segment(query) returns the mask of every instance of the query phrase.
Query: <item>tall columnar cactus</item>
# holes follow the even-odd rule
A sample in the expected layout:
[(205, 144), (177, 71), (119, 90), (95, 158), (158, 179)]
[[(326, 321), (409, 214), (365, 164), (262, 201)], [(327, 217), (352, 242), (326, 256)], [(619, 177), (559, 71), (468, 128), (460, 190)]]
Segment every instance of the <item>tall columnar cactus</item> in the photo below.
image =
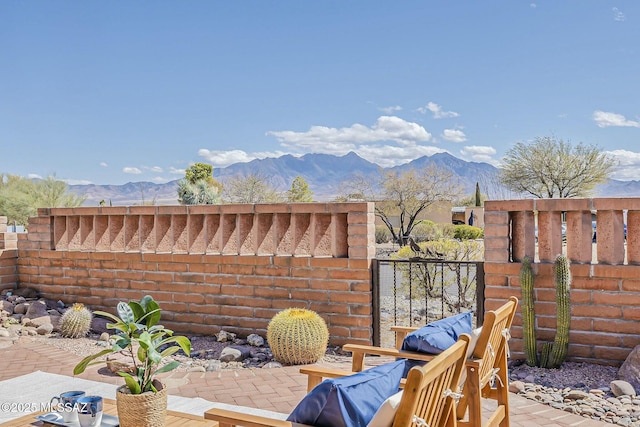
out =
[(90, 330), (93, 316), (90, 310), (88, 310), (82, 303), (76, 303), (62, 315), (59, 321), (59, 328), (61, 336), (72, 338), (78, 338), (86, 336)]
[(531, 265), (531, 261), (529, 257), (525, 257), (523, 260), (520, 273), (520, 282), (522, 294), (522, 313), (524, 349), (526, 358), (527, 365), (532, 366), (537, 366), (537, 346), (535, 330), (534, 286), (534, 277)]
[(554, 268), (555, 274), (556, 296), (556, 317), (557, 321), (555, 338), (549, 359), (549, 364), (545, 367), (555, 368), (559, 367), (565, 360), (568, 352), (569, 338), (570, 314), (570, 288), (571, 282), (570, 263), (567, 257), (563, 255), (559, 255), (556, 259)]
[(267, 331), (267, 340), (275, 359), (284, 364), (304, 364), (315, 363), (325, 354), (328, 342), (328, 329), (323, 319), (316, 312), (306, 309), (290, 308), (277, 313), (269, 323)]

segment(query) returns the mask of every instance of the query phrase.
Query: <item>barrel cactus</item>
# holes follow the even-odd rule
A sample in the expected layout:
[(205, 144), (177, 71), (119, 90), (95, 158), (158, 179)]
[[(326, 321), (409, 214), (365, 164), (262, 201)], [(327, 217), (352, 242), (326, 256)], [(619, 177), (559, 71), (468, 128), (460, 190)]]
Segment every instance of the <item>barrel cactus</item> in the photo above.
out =
[(315, 312), (307, 309), (291, 308), (277, 313), (270, 321), (267, 330), (267, 340), (275, 359), (280, 363), (290, 365), (315, 363), (325, 354), (328, 342), (328, 329), (324, 320)]
[(537, 346), (535, 328), (534, 288), (534, 277), (530, 258), (526, 256), (523, 260), (520, 273), (520, 282), (522, 293), (522, 313), (523, 335), (524, 349), (527, 365), (532, 366), (537, 366)]
[(569, 343), (570, 309), (570, 288), (571, 282), (570, 263), (568, 258), (563, 255), (559, 255), (556, 259), (554, 269), (555, 274), (556, 296), (556, 332), (552, 350), (549, 356), (549, 363), (547, 367), (554, 368), (558, 368), (563, 363), (567, 356)]
[(92, 313), (82, 303), (75, 303), (72, 307), (65, 312), (60, 319), (59, 324), (59, 331), (62, 336), (72, 338), (78, 338), (86, 336), (91, 328), (92, 318)]

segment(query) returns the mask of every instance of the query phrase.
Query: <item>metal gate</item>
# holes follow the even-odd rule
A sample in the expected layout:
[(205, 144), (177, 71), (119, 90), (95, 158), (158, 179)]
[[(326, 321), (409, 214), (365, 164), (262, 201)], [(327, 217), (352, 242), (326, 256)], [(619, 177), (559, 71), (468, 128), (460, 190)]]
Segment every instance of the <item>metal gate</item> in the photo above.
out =
[(395, 338), (390, 330), (391, 326), (422, 326), (431, 321), (470, 310), (474, 311), (476, 324), (481, 325), (483, 320), (484, 306), (484, 275), (483, 262), (454, 261), (421, 259), (401, 260), (373, 259), (373, 341), (376, 346), (395, 347)]

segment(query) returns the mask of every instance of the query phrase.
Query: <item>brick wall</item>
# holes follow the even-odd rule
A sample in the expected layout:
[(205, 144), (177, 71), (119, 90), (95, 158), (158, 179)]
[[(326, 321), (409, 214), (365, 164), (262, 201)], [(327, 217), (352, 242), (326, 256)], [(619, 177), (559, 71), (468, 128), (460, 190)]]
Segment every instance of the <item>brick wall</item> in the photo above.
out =
[[(534, 260), (535, 285), (534, 290), (538, 343), (553, 340), (556, 326), (553, 262), (557, 254), (564, 251), (570, 259), (573, 279), (571, 290), (571, 314), (569, 360), (619, 365), (640, 341), (640, 199), (621, 199), (556, 199), (501, 201), (489, 201), (485, 203), (485, 308), (490, 309), (499, 306), (511, 295), (521, 297), (519, 275), (522, 259), (527, 256)], [(512, 332), (510, 347), (514, 357), (523, 357), (521, 318), (518, 312)], [(597, 244), (592, 243), (593, 232), (592, 221), (595, 217), (597, 225)], [(563, 244), (563, 221), (566, 228), (566, 238)], [(627, 237), (625, 242), (624, 229), (627, 223)]]
[(7, 232), (7, 216), (0, 216), (0, 290), (5, 289), (11, 289), (17, 287), (18, 274), (17, 273), (17, 259), (18, 255), (17, 250), (17, 234)]
[(213, 334), (223, 329), (245, 335), (256, 332), (264, 336), (269, 319), (280, 310), (290, 307), (305, 307), (317, 311), (328, 323), (332, 345), (348, 342), (370, 343), (372, 339), (370, 264), (375, 253), (373, 205), (368, 203), (314, 204), (137, 207), (41, 209), (37, 217), (31, 218), (27, 238), (19, 241), (18, 275), (20, 287), (34, 287), (46, 298), (59, 299), (67, 303), (82, 302), (94, 309), (112, 311), (117, 301), (141, 298), (145, 294), (151, 294), (163, 308), (163, 324), (184, 333)]

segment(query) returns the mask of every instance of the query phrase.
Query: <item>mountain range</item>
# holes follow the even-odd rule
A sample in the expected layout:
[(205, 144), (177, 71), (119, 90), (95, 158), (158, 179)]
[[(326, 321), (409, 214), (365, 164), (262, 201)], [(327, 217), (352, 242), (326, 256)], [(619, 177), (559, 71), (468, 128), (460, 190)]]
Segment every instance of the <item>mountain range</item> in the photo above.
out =
[[(308, 154), (298, 157), (287, 155), (276, 158), (257, 159), (246, 163), (238, 163), (214, 170), (214, 177), (222, 183), (232, 177), (254, 175), (261, 177), (278, 190), (287, 191), (295, 177), (300, 176), (306, 180), (314, 194), (314, 201), (328, 201), (340, 194), (342, 184), (355, 174), (373, 179), (379, 172), (381, 167), (360, 157), (352, 152), (343, 156), (338, 156), (323, 154)], [(97, 206), (102, 199), (109, 205), (177, 204), (177, 179), (163, 184), (148, 182), (132, 182), (121, 185), (70, 185), (69, 189), (77, 194), (85, 197), (84, 206)], [(475, 189), (476, 182), (480, 183), (481, 191), (493, 198), (513, 198), (499, 187), (497, 177), (498, 169), (491, 164), (479, 162), (468, 162), (446, 153), (439, 153), (431, 156), (423, 156), (408, 163), (383, 170), (403, 171), (412, 168), (418, 170), (432, 164), (451, 172), (464, 188), (465, 193), (472, 194)], [(597, 194), (609, 197), (627, 197), (640, 196), (640, 181), (624, 181), (610, 180), (598, 187)]]

